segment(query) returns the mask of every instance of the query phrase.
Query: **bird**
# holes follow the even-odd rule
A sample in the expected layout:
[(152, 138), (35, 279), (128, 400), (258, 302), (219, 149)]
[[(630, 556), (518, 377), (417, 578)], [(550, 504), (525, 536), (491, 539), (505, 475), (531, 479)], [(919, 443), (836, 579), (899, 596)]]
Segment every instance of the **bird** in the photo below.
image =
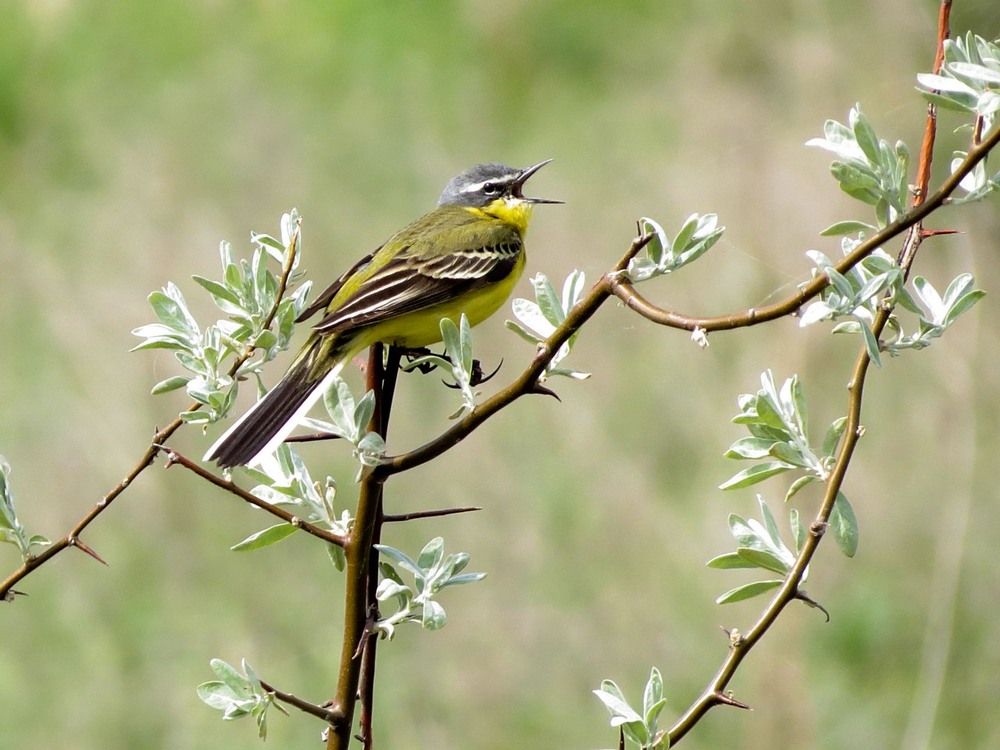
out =
[(278, 383), (228, 429), (209, 449), (202, 460), (215, 462), (220, 468), (259, 464), (281, 444), (353, 357), (376, 342), (410, 349), (429, 346), (441, 341), (440, 319), (449, 318), (456, 320), (464, 313), (472, 326), (481, 323), (507, 301), (526, 264), (524, 240), (534, 205), (562, 203), (558, 200), (524, 196), (523, 187), (527, 180), (552, 159), (520, 169), (493, 163), (477, 164), (448, 181), (434, 210), (413, 221), (351, 267), (296, 318), (300, 323), (322, 312), (310, 335)]

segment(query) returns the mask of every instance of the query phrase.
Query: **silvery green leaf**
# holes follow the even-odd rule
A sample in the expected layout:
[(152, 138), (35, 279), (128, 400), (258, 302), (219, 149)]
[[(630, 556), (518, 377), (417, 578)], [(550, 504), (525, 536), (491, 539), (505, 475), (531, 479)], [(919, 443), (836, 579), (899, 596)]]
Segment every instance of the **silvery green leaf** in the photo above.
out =
[(833, 265), (832, 261), (822, 252), (815, 250), (806, 250), (805, 253), (818, 268), (825, 271), (825, 270)]
[(783, 575), (788, 573), (789, 567), (781, 556), (769, 551), (765, 550), (742, 547), (738, 549), (737, 554), (753, 566), (769, 570)]
[(949, 326), (961, 315), (972, 307), (976, 303), (985, 296), (986, 292), (981, 290), (974, 290), (959, 298), (949, 309), (943, 322), (944, 326)]
[(847, 424), (847, 417), (841, 417), (832, 422), (825, 434), (822, 446), (822, 451), (824, 456), (832, 456), (836, 450)]
[(861, 234), (868, 235), (877, 232), (877, 227), (865, 222), (853, 220), (845, 220), (831, 225), (820, 232), (820, 236), (832, 236)]
[(955, 62), (948, 66), (948, 70), (962, 77), (967, 80), (972, 80), (984, 84), (1000, 84), (1000, 71), (995, 70), (983, 65), (961, 62)]
[(383, 602), (398, 596), (407, 596), (412, 593), (411, 589), (406, 585), (388, 578), (383, 578), (379, 583), (376, 590), (376, 599)]
[(550, 336), (555, 329), (554, 325), (548, 321), (537, 303), (521, 298), (515, 298), (512, 303), (512, 310), (515, 316), (531, 331), (538, 334), (539, 341)]
[(220, 681), (209, 681), (198, 685), (197, 690), (198, 696), (201, 700), (212, 708), (223, 711), (227, 710), (238, 699), (233, 691), (224, 683)]
[(237, 294), (227, 286), (223, 284), (199, 275), (192, 275), (193, 280), (208, 291), (212, 296), (218, 306), (225, 312), (235, 312), (244, 311), (241, 302)]
[(918, 82), (927, 89), (945, 93), (955, 93), (962, 94), (972, 97), (976, 97), (976, 91), (971, 87), (965, 83), (953, 77), (934, 74), (922, 73), (917, 75)]
[(393, 547), (386, 545), (378, 544), (374, 546), (381, 554), (393, 560), (400, 566), (419, 579), (423, 579), (424, 573), (420, 566), (411, 558), (401, 551)]
[(352, 420), (356, 430), (360, 430), (365, 429), (370, 422), (374, 413), (375, 405), (375, 396), (373, 391), (367, 391), (355, 407)]
[(863, 322), (859, 318), (858, 322), (865, 341), (866, 349), (869, 357), (873, 364), (880, 368), (882, 367), (878, 341), (868, 324)]
[(946, 309), (943, 301), (937, 291), (929, 281), (921, 276), (916, 276), (913, 280), (913, 287), (916, 293), (930, 314), (930, 320), (934, 322), (939, 322), (943, 320)]
[(647, 234), (652, 233), (653, 237), (645, 247), (645, 251), (654, 266), (660, 266), (663, 253), (670, 250), (670, 242), (661, 226), (655, 221), (649, 218), (644, 217), (639, 220), (640, 230), (641, 234)]
[(233, 551), (247, 551), (259, 549), (276, 543), (284, 539), (293, 534), (297, 531), (297, 527), (289, 523), (282, 523), (254, 533), (230, 548)]
[(562, 306), (565, 312), (569, 312), (575, 305), (583, 295), (585, 284), (585, 276), (583, 271), (575, 270), (568, 275), (563, 284), (562, 297)]
[(850, 123), (858, 145), (869, 162), (877, 163), (879, 159), (879, 141), (868, 119), (856, 106), (850, 113)]
[(838, 492), (835, 503), (830, 515), (829, 523), (836, 542), (841, 551), (848, 557), (853, 557), (857, 551), (859, 539), (859, 533), (857, 520), (852, 508), (843, 493)]
[(930, 103), (940, 108), (965, 114), (976, 114), (976, 109), (977, 97), (973, 94), (962, 94), (958, 93), (938, 94), (931, 91), (919, 90), (923, 98)]
[(823, 300), (815, 300), (810, 304), (800, 316), (799, 326), (804, 328), (817, 322), (828, 318), (836, 312)]
[(335, 378), (325, 392), (323, 398), (325, 408), (332, 421), (333, 432), (352, 443), (355, 443), (363, 426), (356, 424), (354, 418), (356, 407), (353, 395), (348, 384), (339, 378)]
[(440, 563), (444, 555), (444, 541), (442, 537), (435, 537), (428, 542), (420, 552), (417, 562), (418, 566), (427, 571)]
[(713, 558), (706, 563), (706, 566), (717, 569), (746, 569), (758, 567), (755, 563), (748, 560), (737, 552), (733, 552), (720, 555)]
[[(643, 704), (644, 712), (647, 712), (663, 698), (663, 684), (662, 675), (656, 667), (653, 667), (644, 690)], [(649, 723), (647, 716), (647, 724)]]
[(430, 630), (437, 630), (441, 628), (446, 624), (447, 616), (443, 607), (437, 602), (433, 600), (428, 600), (423, 604), (422, 617), (422, 624), (425, 629)]
[(635, 722), (641, 724), (643, 720), (639, 713), (628, 704), (621, 691), (615, 683), (609, 680), (603, 680), (601, 689), (592, 691), (595, 695), (606, 707), (612, 715), (612, 726), (618, 726), (627, 722)]
[(770, 450), (775, 441), (769, 439), (750, 436), (741, 438), (733, 443), (724, 455), (728, 458), (739, 459), (758, 459), (766, 457), (770, 455)]
[(161, 381), (154, 386), (151, 391), (152, 396), (172, 391), (185, 386), (189, 382), (190, 378), (183, 376), (174, 376)]
[(763, 594), (780, 586), (784, 582), (781, 580), (766, 580), (746, 584), (730, 590), (723, 594), (715, 600), (717, 604), (727, 604), (745, 600)]
[(378, 433), (372, 432), (368, 432), (358, 441), (356, 451), (359, 460), (363, 466), (372, 467), (379, 465), (382, 461), (385, 453), (385, 444), (384, 440)]
[(800, 552), (806, 540), (807, 531), (801, 523), (798, 511), (793, 507), (789, 513), (789, 518), (791, 530), (796, 542), (796, 552)]
[(198, 326), (188, 311), (186, 303), (179, 289), (170, 281), (163, 291), (155, 291), (149, 294), (147, 298), (153, 309), (155, 315), (162, 323), (175, 331), (186, 333), (193, 333), (198, 331)]
[(446, 586), (461, 585), (476, 582), (482, 580), (487, 576), (487, 572), (478, 572), (474, 573), (463, 573), (450, 576), (442, 587)]
[(217, 658), (210, 659), (210, 666), (219, 678), (233, 691), (235, 695), (241, 698), (248, 698), (251, 696), (249, 680), (237, 670), (226, 662)]
[(738, 489), (758, 483), (770, 477), (794, 468), (791, 464), (779, 461), (771, 461), (755, 465), (739, 472), (723, 483), (719, 485), (719, 489), (726, 490)]
[(742, 546), (751, 546), (755, 544), (758, 538), (757, 533), (752, 529), (747, 521), (737, 514), (731, 513), (728, 518), (728, 523), (731, 533)]
[(784, 499), (786, 503), (805, 486), (820, 479), (814, 474), (806, 474), (792, 482), (787, 491)]
[(756, 498), (760, 510), (765, 523), (765, 527), (772, 544), (779, 549), (783, 546), (778, 528), (773, 516), (769, 508), (759, 493)]
[(539, 273), (530, 280), (534, 288), (539, 309), (546, 320), (554, 327), (560, 325), (565, 318), (558, 294), (547, 277)]

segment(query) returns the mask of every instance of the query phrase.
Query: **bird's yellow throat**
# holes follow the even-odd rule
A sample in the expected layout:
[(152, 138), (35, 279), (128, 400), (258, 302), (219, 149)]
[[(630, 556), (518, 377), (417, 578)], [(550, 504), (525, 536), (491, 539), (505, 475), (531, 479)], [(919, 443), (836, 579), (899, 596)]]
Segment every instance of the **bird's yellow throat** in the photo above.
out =
[(469, 207), (465, 209), (476, 215), (484, 215), (498, 219), (516, 228), (521, 236), (525, 235), (532, 212), (533, 205), (527, 201), (515, 198), (503, 197), (495, 200), (483, 208), (475, 208)]

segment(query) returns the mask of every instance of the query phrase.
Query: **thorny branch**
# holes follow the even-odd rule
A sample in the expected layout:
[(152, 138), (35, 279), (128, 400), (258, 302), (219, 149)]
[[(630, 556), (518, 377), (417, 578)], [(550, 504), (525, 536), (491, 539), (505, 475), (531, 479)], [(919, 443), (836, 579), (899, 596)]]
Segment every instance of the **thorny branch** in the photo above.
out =
[[(827, 482), (821, 506), (792, 568), (768, 605), (748, 632), (730, 639), (730, 650), (716, 674), (702, 693), (668, 731), (669, 746), (673, 746), (714, 706), (733, 702), (725, 690), (743, 660), (770, 628), (786, 605), (800, 596), (798, 588), (822, 538), (858, 442), (864, 432), (861, 420), (864, 387), (871, 360), (866, 347), (861, 346), (848, 385), (848, 411), (843, 443)], [(927, 193), (933, 149), (926, 146), (933, 143), (936, 129), (936, 110), (931, 104), (928, 113), (913, 209), (909, 215), (917, 214), (921, 217), (908, 223), (901, 218), (899, 232), (909, 228), (900, 256), (903, 273), (908, 274), (923, 236), (920, 221), (927, 214), (918, 210), (926, 206), (921, 200)], [(937, 74), (943, 57), (943, 47), (948, 35), (949, 0), (944, 0), (942, 4), (935, 69)], [(895, 306), (888, 299), (880, 307), (872, 324), (872, 333), (878, 340)], [(939, 206), (947, 196), (942, 188), (928, 202), (935, 200)]]
[[(151, 466), (159, 452), (176, 431), (185, 423), (178, 417), (163, 428), (156, 431), (150, 443), (137, 462), (121, 481), (105, 494), (99, 502), (62, 538), (54, 542), (42, 552), (28, 559), (0, 584), (0, 601), (10, 601), (12, 587), (27, 576), (66, 549), (79, 546), (79, 535), (124, 492), (145, 469)], [(299, 234), (296, 230), (292, 235), (279, 282), (278, 292), (273, 305), (265, 319), (262, 331), (269, 328), (274, 319), (287, 287), (295, 262), (298, 249)], [(229, 377), (234, 377), (242, 365), (252, 357), (256, 349), (255, 345), (250, 345), (234, 362), (228, 372)], [(202, 405), (194, 401), (185, 411), (198, 411)]]

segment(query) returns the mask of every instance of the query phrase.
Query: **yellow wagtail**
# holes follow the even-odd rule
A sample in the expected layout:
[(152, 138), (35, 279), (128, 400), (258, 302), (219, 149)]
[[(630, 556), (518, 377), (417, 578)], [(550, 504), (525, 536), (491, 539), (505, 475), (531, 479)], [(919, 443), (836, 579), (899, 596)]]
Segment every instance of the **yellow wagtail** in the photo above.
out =
[(258, 463), (281, 444), (344, 366), (360, 351), (378, 342), (409, 348), (423, 347), (441, 341), (440, 320), (447, 317), (457, 321), (463, 312), (473, 326), (489, 317), (506, 301), (525, 266), (524, 238), (534, 204), (562, 202), (524, 196), (521, 189), (528, 178), (551, 160), (547, 160), (521, 170), (493, 163), (476, 165), (452, 179), (441, 194), (437, 208), (402, 229), (340, 277), (299, 316), (297, 323), (323, 311), (309, 338), (280, 381), (215, 442), (204, 457), (224, 467)]

